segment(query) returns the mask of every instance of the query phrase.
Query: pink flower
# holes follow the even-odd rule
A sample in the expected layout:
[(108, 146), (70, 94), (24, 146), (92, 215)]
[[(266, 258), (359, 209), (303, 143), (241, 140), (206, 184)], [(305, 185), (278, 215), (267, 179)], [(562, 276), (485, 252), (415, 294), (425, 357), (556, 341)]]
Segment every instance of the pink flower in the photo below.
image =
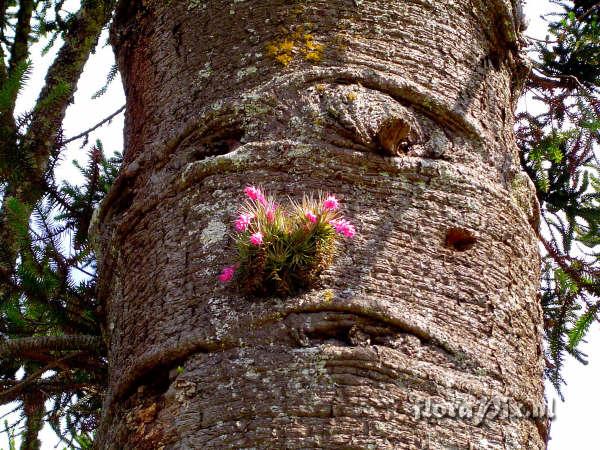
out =
[(310, 222), (315, 223), (317, 222), (317, 216), (310, 211), (307, 211), (305, 214), (305, 216)]
[(248, 214), (242, 213), (235, 222), (235, 229), (238, 231), (246, 231), (251, 222), (251, 220), (255, 217), (251, 214)]
[(262, 193), (261, 192), (258, 198), (258, 202), (264, 207), (268, 207), (268, 203), (266, 199)]
[(250, 238), (250, 243), (256, 246), (260, 246), (263, 242), (263, 235), (261, 232), (257, 232), (253, 234), (252, 234)]
[(264, 206), (266, 206), (267, 202), (265, 197), (261, 190), (258, 188), (254, 186), (247, 186), (244, 190), (245, 194), (252, 200), (257, 201), (263, 205)]
[(323, 204), (324, 209), (332, 211), (337, 209), (339, 207), (339, 203), (335, 196), (331, 195), (325, 199), (325, 200)]
[(345, 236), (345, 237), (352, 238), (356, 233), (355, 227), (348, 221), (344, 219), (337, 219), (329, 222), (334, 228), (337, 232)]
[(229, 266), (224, 268), (218, 277), (218, 280), (222, 283), (226, 283), (230, 281), (233, 277), (236, 269), (235, 266)]
[(267, 221), (270, 223), (274, 221), (275, 217), (275, 210), (273, 206), (271, 205), (270, 205), (266, 207), (266, 212), (265, 210)]

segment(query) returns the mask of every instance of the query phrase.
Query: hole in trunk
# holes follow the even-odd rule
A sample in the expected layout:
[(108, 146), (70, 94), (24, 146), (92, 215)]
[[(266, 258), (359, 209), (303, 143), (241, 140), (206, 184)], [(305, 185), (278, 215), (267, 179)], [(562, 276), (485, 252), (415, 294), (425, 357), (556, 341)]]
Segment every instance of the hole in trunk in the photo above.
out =
[(241, 142), (245, 133), (241, 127), (231, 126), (219, 130), (211, 134), (196, 138), (185, 143), (194, 149), (190, 155), (192, 160), (201, 160), (211, 156), (223, 155), (232, 152), (242, 145)]
[(168, 363), (160, 364), (154, 367), (150, 368), (137, 378), (133, 384), (124, 392), (122, 397), (131, 400), (138, 395), (142, 395), (146, 397), (158, 398), (164, 395), (169, 388), (172, 381), (170, 375), (173, 370), (185, 363), (185, 357)]
[(135, 193), (132, 191), (129, 182), (122, 188), (122, 193), (117, 199), (114, 203), (112, 207), (114, 211), (114, 214), (118, 215), (123, 213), (131, 207), (135, 198)]
[(211, 136), (202, 142), (205, 147), (204, 156), (222, 155), (233, 151), (241, 145), (241, 140), (244, 135), (244, 130), (238, 128), (224, 129), (221, 133)]
[(385, 122), (378, 131), (377, 136), (377, 142), (382, 153), (386, 155), (398, 156), (407, 153), (413, 143), (411, 137), (411, 127), (407, 122), (399, 118), (394, 118)]
[(456, 251), (466, 251), (472, 248), (475, 244), (477, 240), (475, 236), (471, 231), (461, 228), (452, 228), (448, 230), (446, 236), (445, 245), (450, 248)]

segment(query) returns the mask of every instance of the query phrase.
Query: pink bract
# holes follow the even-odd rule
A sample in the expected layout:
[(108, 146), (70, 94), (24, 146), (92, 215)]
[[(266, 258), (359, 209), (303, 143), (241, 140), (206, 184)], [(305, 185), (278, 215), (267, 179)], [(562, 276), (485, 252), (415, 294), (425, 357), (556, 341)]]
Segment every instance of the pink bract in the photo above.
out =
[(324, 209), (332, 211), (338, 209), (339, 205), (339, 203), (335, 196), (331, 195), (325, 199), (325, 200), (323, 204)]
[(263, 235), (261, 232), (257, 232), (253, 234), (252, 234), (250, 238), (250, 242), (252, 245), (259, 246), (263, 243)]
[(266, 200), (264, 196), (264, 195), (260, 189), (254, 186), (247, 186), (244, 190), (245, 194), (252, 200), (257, 201), (263, 205), (264, 207), (266, 204)]
[(317, 216), (313, 213), (309, 211), (307, 211), (305, 215), (305, 216), (310, 222), (315, 223), (317, 222)]
[(346, 237), (351, 238), (355, 236), (356, 232), (355, 227), (348, 221), (344, 219), (338, 219), (336, 220), (332, 220), (330, 223), (338, 233), (343, 235)]
[(223, 283), (225, 283), (229, 282), (233, 278), (235, 271), (235, 266), (229, 266), (224, 268), (218, 277), (218, 280)]
[(252, 218), (253, 220), (253, 215), (244, 213), (239, 216), (239, 217), (235, 222), (235, 229), (238, 231), (246, 231), (251, 222)]

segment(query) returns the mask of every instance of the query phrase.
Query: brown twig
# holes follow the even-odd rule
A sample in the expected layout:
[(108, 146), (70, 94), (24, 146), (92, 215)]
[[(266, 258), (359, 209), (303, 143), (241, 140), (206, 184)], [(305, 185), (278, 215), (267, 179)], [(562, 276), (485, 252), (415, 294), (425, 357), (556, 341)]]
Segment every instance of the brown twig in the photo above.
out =
[(88, 136), (92, 132), (104, 125), (106, 123), (111, 121), (112, 119), (125, 110), (125, 104), (116, 111), (95, 125), (84, 131), (76, 135), (61, 142), (62, 146), (66, 145), (74, 141), (82, 138)]

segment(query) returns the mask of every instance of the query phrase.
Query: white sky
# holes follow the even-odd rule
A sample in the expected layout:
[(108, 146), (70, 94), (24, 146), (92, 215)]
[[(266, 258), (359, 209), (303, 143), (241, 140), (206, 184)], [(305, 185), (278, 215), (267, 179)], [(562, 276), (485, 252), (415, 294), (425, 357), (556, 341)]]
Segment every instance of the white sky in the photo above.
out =
[[(576, 449), (581, 450), (597, 450), (600, 446), (597, 441), (598, 414), (595, 408), (600, 404), (600, 389), (595, 385), (600, 378), (600, 326), (596, 322), (592, 328), (589, 341), (581, 347), (589, 356), (590, 364), (586, 367), (571, 359), (566, 362), (564, 372), (568, 385), (564, 387), (565, 402), (561, 402), (555, 394), (551, 386), (547, 386), (547, 395), (550, 402), (556, 400), (555, 417), (551, 431), (550, 450)], [(96, 100), (89, 99), (103, 84), (114, 59), (110, 46), (105, 46), (92, 55), (78, 86), (74, 103), (68, 110), (64, 124), (65, 136), (69, 137), (78, 134), (118, 109), (125, 101), (120, 79), (115, 80), (106, 95)], [(54, 52), (42, 58), (39, 45), (33, 49), (34, 72), (18, 104), (18, 111), (27, 110), (33, 105), (41, 87), (48, 65), (54, 57)], [(122, 150), (122, 138), (123, 114), (113, 120), (112, 124), (101, 128), (91, 136), (90, 145), (97, 138), (101, 139), (107, 154)], [(527, 34), (539, 38), (545, 38), (545, 26), (539, 15), (550, 11), (553, 7), (548, 0), (528, 0), (524, 11), (531, 21)], [(89, 145), (83, 149), (79, 148), (80, 143), (75, 143), (70, 145), (64, 156), (65, 162), (61, 167), (61, 177), (77, 182), (79, 174), (69, 161), (76, 158), (84, 161)], [(46, 429), (41, 434), (42, 450), (56, 449), (57, 439), (50, 430)], [(5, 435), (0, 435), (0, 449), (8, 449)], [(105, 43), (107, 37), (105, 33), (100, 42)]]

